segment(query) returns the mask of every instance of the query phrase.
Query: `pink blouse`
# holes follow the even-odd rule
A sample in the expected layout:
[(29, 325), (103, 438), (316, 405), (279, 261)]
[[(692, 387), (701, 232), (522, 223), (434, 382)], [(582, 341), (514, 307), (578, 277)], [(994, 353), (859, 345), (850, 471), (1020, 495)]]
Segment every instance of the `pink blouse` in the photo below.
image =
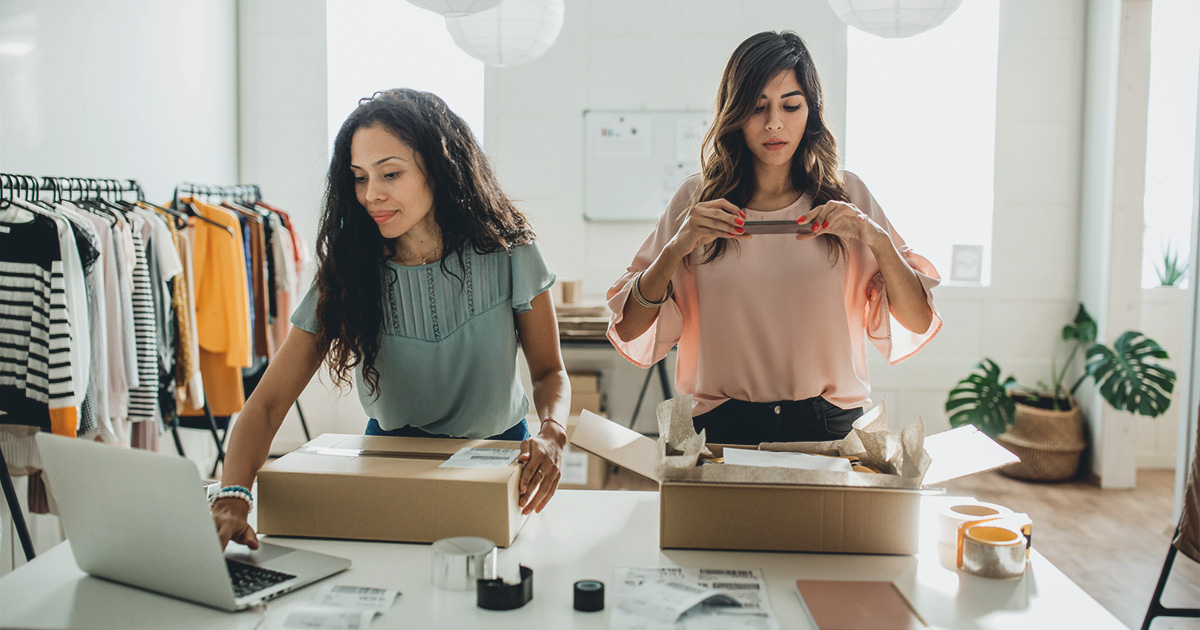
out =
[[(699, 189), (699, 174), (685, 180), (625, 274), (607, 290), (608, 305), (612, 312), (607, 336), (621, 354), (640, 367), (651, 367), (677, 345), (676, 388), (682, 394), (693, 394), (693, 416), (707, 412), (730, 398), (754, 402), (798, 400), (819, 396), (843, 409), (870, 406), (870, 386), (865, 343), (868, 339), (893, 365), (914, 355), (935, 336), (943, 324), (930, 291), (941, 279), (930, 262), (908, 249), (863, 182), (852, 173), (844, 172), (846, 192), (854, 205), (887, 231), (906, 262), (916, 271), (934, 317), (927, 331), (909, 332), (891, 317), (885, 287), (875, 256), (862, 241), (847, 241), (848, 254), (831, 267), (824, 238), (797, 242), (792, 235), (758, 235), (727, 248), (725, 255), (713, 262), (689, 266), (681, 263), (672, 276), (674, 293), (646, 333), (626, 343), (615, 334), (636, 274), (648, 268), (675, 234)], [(745, 208), (746, 219), (797, 219), (813, 207), (807, 194), (788, 207), (768, 212)]]

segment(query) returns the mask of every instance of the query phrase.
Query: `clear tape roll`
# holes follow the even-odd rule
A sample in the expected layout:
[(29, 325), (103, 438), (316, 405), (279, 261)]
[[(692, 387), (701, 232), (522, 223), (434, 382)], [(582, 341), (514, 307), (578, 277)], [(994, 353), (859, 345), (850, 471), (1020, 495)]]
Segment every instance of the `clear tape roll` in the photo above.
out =
[(454, 537), (438, 540), (433, 544), (432, 582), (435, 587), (451, 590), (468, 591), (475, 590), (478, 579), (493, 579), (497, 573), (497, 548), (490, 540), (479, 537)]
[(938, 517), (939, 527), (938, 543), (943, 543), (957, 545), (960, 526), (965, 523), (990, 518), (1007, 516), (1013, 513), (1009, 508), (997, 504), (974, 501), (965, 501), (965, 502), (949, 506), (941, 510)]
[(968, 527), (965, 533), (959, 567), (963, 572), (980, 577), (998, 579), (1014, 579), (1022, 576), (1026, 566), (1026, 541), (1024, 535), (1012, 529), (984, 524)]

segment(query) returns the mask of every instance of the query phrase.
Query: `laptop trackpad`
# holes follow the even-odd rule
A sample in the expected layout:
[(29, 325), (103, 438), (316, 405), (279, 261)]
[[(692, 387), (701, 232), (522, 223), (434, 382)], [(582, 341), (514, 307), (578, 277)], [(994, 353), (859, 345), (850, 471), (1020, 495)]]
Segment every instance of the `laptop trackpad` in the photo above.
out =
[(293, 552), (292, 548), (264, 543), (260, 543), (259, 550), (252, 550), (248, 547), (231, 541), (227, 546), (225, 554), (228, 559), (253, 565), (263, 565), (275, 559)]

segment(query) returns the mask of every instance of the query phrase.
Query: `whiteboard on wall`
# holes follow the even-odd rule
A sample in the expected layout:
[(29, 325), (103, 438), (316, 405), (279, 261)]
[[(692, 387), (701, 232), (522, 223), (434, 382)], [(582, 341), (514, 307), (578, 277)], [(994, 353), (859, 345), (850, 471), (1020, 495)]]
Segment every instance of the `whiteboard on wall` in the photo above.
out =
[(709, 112), (681, 111), (633, 111), (591, 110), (584, 112), (584, 217), (591, 221), (657, 221), (684, 179), (700, 170), (701, 142), (711, 120)]

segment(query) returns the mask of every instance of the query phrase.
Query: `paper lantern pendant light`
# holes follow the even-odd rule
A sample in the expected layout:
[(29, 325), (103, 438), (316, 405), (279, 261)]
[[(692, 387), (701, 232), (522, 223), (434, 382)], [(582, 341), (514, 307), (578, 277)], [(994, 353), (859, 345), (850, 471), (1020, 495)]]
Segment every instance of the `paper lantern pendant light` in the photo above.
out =
[(509, 67), (529, 62), (540, 56), (555, 42), (562, 28), (564, 16), (564, 0), (501, 0), (497, 7), (462, 17), (446, 17), (446, 26), (455, 44), (466, 53), (490, 66)]
[(500, 0), (408, 0), (410, 4), (439, 14), (448, 17), (456, 17), (468, 15), (493, 8), (499, 4)]
[(961, 4), (962, 0), (827, 0), (830, 6), (839, 19), (848, 25), (877, 36), (889, 38), (900, 38), (909, 37), (932, 29), (943, 23)]

